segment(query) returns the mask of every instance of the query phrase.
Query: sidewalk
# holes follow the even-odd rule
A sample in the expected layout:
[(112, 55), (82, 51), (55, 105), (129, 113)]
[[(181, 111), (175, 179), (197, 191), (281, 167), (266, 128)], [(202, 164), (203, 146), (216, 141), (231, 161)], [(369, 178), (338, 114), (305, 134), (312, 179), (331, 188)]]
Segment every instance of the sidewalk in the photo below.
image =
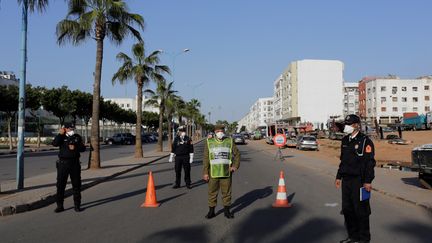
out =
[[(35, 147), (37, 146), (31, 147), (25, 147), (24, 150), (25, 153), (31, 152), (48, 151), (53, 150), (57, 150), (59, 149), (50, 145), (44, 145), (39, 148)], [(15, 148), (11, 151), (8, 149), (0, 149), (0, 155), (11, 154), (15, 154), (17, 153), (17, 149)]]
[[(373, 190), (388, 196), (414, 204), (422, 207), (432, 212), (432, 190), (425, 189), (420, 184), (418, 180), (418, 173), (414, 172), (394, 170), (375, 167), (375, 178), (372, 184)], [(308, 156), (307, 152), (314, 153), (318, 153), (314, 151), (307, 151), (306, 153), (302, 153), (293, 149), (282, 149), (284, 156), (294, 155), (294, 157), (285, 159), (285, 163), (295, 163), (297, 157), (301, 159), (301, 163), (297, 163), (295, 165), (304, 166), (335, 178), (338, 167), (325, 160), (319, 158)], [(262, 150), (271, 155), (272, 160), (277, 150), (276, 146), (266, 145), (262, 139), (258, 141), (249, 141), (249, 145), (254, 146), (258, 149)]]
[[(0, 203), (0, 216), (4, 216), (27, 211), (43, 207), (55, 202), (56, 186), (56, 172), (41, 175), (25, 179), (24, 189), (17, 191), (15, 182), (8, 182), (1, 184)], [(120, 158), (108, 161), (101, 161), (102, 168), (97, 170), (90, 170), (86, 169), (86, 165), (82, 162), (83, 168), (81, 175), (82, 181), (82, 190), (84, 190), (112, 178), (139, 168), (169, 156), (168, 148), (164, 148), (164, 152), (148, 151), (144, 151), (144, 158), (140, 159), (133, 158), (133, 156)], [(71, 185), (69, 180), (65, 194), (66, 197), (72, 195)]]

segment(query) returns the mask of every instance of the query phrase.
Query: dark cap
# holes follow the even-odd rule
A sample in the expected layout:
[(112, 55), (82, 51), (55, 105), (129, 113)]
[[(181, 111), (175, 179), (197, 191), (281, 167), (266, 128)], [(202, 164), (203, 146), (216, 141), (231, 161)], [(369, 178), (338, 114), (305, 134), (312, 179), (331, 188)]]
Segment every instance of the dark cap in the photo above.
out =
[(178, 129), (179, 131), (183, 132), (187, 131), (186, 130), (184, 126), (180, 126)]
[(75, 125), (73, 123), (69, 122), (65, 122), (64, 124), (64, 128), (73, 128), (71, 129), (75, 128)]
[(216, 124), (214, 129), (215, 131), (220, 130), (225, 130), (225, 126), (222, 124)]
[(356, 123), (360, 123), (360, 119), (359, 116), (358, 116), (354, 114), (349, 114), (351, 115), (346, 116), (344, 122), (347, 125), (351, 125)]

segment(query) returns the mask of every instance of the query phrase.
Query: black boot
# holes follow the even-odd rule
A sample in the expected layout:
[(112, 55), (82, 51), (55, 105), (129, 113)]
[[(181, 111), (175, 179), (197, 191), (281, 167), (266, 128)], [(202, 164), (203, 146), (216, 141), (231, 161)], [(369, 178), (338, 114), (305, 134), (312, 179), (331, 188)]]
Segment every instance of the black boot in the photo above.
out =
[(216, 216), (215, 213), (215, 207), (209, 207), (209, 211), (207, 215), (206, 214), (205, 218), (210, 219), (215, 217)]
[(64, 208), (62, 204), (57, 204), (57, 208), (53, 211), (56, 213), (59, 213), (64, 211)]
[(77, 204), (74, 206), (74, 210), (77, 212), (81, 212), (82, 210), (79, 204)]
[(230, 219), (233, 218), (234, 218), (234, 214), (231, 212), (230, 211), (230, 206), (225, 206), (224, 209), (224, 213), (225, 217)]

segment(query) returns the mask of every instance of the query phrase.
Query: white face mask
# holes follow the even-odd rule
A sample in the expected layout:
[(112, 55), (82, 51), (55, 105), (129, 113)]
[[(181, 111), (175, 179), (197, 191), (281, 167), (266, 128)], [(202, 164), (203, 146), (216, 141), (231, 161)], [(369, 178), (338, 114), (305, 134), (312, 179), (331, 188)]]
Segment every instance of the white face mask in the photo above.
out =
[(344, 133), (348, 134), (352, 134), (353, 133), (355, 129), (351, 126), (347, 125), (345, 125), (344, 129)]
[(73, 136), (74, 134), (74, 130), (70, 130), (72, 131), (69, 131), (65, 134), (68, 136)]
[(218, 132), (217, 131), (216, 136), (218, 139), (222, 139), (224, 136), (224, 132)]
[(187, 132), (181, 132), (180, 135), (181, 137), (185, 137), (186, 133)]

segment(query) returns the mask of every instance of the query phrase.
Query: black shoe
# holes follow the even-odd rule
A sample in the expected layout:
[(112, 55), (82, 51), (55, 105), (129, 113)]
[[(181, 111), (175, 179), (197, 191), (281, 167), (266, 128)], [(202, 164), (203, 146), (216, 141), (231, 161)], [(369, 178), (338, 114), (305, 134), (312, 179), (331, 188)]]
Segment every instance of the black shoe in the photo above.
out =
[(189, 189), (192, 189), (192, 186), (189, 184), (188, 184), (185, 186)]
[(339, 242), (342, 243), (355, 243), (359, 242), (359, 241), (351, 239), (352, 238), (349, 238), (345, 239)]
[(54, 211), (55, 213), (59, 213), (64, 211), (64, 207), (62, 206), (57, 206), (57, 207)]
[(74, 208), (75, 212), (81, 212), (82, 210), (80, 206), (75, 206)]
[(234, 215), (231, 211), (230, 213), (230, 208), (229, 206), (225, 206), (224, 209), (224, 216), (229, 219), (235, 218), (234, 217)]
[(175, 185), (171, 188), (176, 189), (177, 189), (181, 187), (179, 185)]
[(215, 217), (216, 216), (215, 214), (215, 210), (214, 212), (215, 207), (209, 207), (209, 211), (207, 215), (206, 214), (205, 218), (210, 219)]

